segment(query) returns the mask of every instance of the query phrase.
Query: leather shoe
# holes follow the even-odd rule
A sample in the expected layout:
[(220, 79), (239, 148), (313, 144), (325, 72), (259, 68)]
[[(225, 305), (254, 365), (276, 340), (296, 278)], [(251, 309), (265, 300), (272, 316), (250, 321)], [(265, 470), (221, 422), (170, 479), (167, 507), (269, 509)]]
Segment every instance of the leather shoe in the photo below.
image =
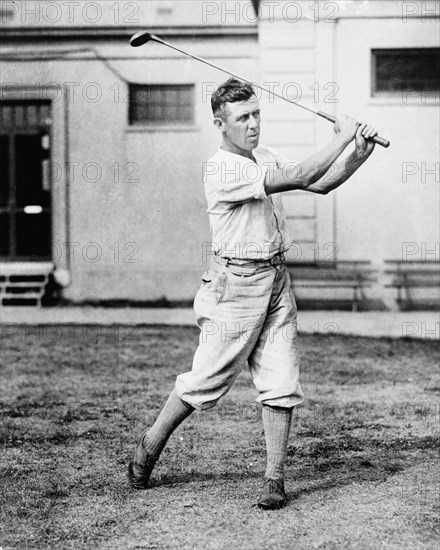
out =
[(267, 478), (265, 480), (262, 491), (258, 503), (258, 507), (264, 510), (273, 510), (282, 508), (286, 503), (287, 500), (284, 488), (284, 481)]
[(128, 466), (128, 479), (132, 488), (138, 490), (143, 490), (147, 489), (150, 476), (159, 457), (149, 455), (145, 450), (143, 446), (143, 434), (134, 455), (133, 459)]

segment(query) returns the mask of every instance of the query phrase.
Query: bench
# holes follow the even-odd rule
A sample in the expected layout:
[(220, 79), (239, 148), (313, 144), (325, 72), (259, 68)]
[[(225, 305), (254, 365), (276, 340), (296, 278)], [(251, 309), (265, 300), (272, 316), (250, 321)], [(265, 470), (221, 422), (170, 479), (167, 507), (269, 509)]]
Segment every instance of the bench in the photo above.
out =
[(350, 309), (357, 312), (365, 299), (363, 290), (371, 285), (374, 279), (372, 275), (374, 272), (369, 261), (345, 261), (327, 262), (299, 263), (290, 262), (286, 264), (290, 274), (292, 287), (298, 307), (305, 309)]
[(440, 309), (440, 262), (432, 260), (418, 261), (386, 260), (385, 263), (388, 267), (385, 271), (385, 273), (392, 276), (392, 281), (384, 286), (397, 289), (397, 303), (400, 309), (404, 311), (415, 310), (425, 310)]

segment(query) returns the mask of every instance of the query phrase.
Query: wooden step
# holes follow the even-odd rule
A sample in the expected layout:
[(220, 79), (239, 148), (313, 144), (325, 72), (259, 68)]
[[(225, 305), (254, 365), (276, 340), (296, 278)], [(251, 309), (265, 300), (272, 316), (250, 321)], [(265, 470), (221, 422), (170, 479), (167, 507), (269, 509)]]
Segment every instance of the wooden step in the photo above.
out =
[(0, 263), (0, 295), (1, 305), (6, 306), (21, 306), (25, 305), (34, 306), (41, 306), (42, 299), (45, 293), (45, 289), (49, 279), (49, 275), (53, 270), (53, 264), (44, 262), (28, 263)]

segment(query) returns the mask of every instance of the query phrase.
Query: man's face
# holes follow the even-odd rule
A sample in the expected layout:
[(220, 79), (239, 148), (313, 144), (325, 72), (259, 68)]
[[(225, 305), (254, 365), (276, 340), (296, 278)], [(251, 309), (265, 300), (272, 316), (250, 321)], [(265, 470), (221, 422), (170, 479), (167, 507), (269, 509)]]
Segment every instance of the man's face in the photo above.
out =
[(224, 104), (224, 112), (222, 119), (221, 129), (223, 133), (223, 140), (231, 149), (237, 152), (244, 151), (250, 152), (258, 146), (260, 133), (260, 111), (259, 102), (256, 96), (252, 96), (249, 100), (245, 101)]

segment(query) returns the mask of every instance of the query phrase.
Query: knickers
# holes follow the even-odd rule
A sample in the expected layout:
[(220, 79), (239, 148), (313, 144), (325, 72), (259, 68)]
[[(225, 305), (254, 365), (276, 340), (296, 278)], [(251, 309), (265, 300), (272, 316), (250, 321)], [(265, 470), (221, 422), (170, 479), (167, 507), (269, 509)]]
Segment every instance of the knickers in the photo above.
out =
[(290, 277), (283, 263), (275, 266), (248, 263), (241, 265), (227, 265), (224, 260), (214, 257), (209, 268), (202, 276), (202, 284), (195, 297), (194, 306), (200, 330), (199, 345), (195, 353), (191, 371), (179, 375), (176, 380), (176, 391), (180, 398), (197, 409), (207, 409), (214, 406), (221, 397), (228, 392), (244, 365), (248, 362), (251, 376), (259, 395), (256, 400), (270, 406), (291, 407), (303, 402), (303, 395), (299, 381), (299, 363), (297, 345), (297, 313), (296, 304), (290, 288)]

